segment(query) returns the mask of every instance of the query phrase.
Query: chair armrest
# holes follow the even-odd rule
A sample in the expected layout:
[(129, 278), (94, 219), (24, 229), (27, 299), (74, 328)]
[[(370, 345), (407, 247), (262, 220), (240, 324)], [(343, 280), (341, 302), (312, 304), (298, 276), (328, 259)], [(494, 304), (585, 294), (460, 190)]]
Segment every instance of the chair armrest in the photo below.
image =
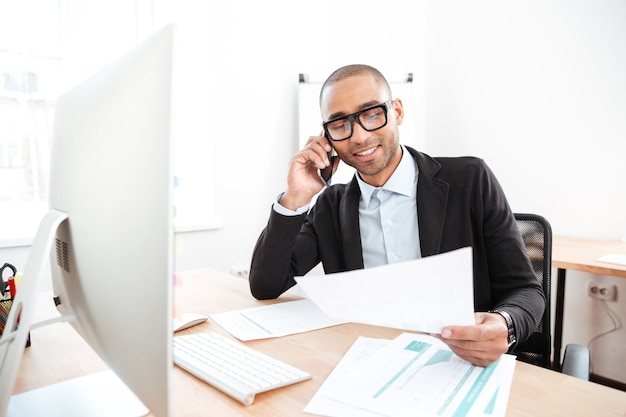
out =
[(585, 380), (589, 380), (590, 370), (590, 352), (587, 347), (577, 344), (568, 344), (565, 348), (565, 352), (563, 358), (562, 373)]

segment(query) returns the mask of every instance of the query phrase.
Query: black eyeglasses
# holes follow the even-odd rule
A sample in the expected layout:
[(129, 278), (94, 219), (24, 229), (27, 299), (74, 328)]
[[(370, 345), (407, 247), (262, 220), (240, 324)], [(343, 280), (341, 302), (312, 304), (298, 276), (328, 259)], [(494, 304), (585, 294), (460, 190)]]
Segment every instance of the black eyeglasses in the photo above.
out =
[(355, 120), (365, 130), (369, 132), (377, 130), (383, 127), (387, 124), (387, 113), (392, 105), (392, 100), (390, 99), (385, 102), (359, 111), (348, 115), (322, 123), (323, 128), (328, 138), (334, 141), (342, 141), (350, 138), (353, 134), (353, 127)]

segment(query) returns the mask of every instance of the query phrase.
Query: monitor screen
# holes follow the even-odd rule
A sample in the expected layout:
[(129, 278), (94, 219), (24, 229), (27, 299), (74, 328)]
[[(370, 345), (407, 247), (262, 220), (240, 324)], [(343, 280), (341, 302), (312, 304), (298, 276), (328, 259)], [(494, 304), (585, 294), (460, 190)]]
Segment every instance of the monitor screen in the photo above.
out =
[[(172, 96), (174, 27), (170, 25), (152, 35), (129, 52), (59, 98), (54, 121), (50, 181), (50, 212), (54, 220), (43, 220), (29, 256), (18, 295), (21, 315), (18, 329), (29, 326), (34, 302), (25, 281), (37, 281), (39, 272), (32, 264), (42, 263), (41, 247), (49, 247), (53, 289), (58, 309), (125, 385), (154, 416), (169, 416), (169, 387), (172, 368), (171, 341), (173, 262), (173, 211)], [(17, 371), (8, 368), (8, 363), (20, 362), (20, 334), (0, 345), (2, 383), (10, 393), (15, 381)], [(8, 415), (38, 415), (15, 410), (26, 402), (1, 391), (0, 416), (8, 408)], [(72, 392), (71, 398), (81, 397), (79, 393)], [(103, 415), (95, 412), (81, 415)]]

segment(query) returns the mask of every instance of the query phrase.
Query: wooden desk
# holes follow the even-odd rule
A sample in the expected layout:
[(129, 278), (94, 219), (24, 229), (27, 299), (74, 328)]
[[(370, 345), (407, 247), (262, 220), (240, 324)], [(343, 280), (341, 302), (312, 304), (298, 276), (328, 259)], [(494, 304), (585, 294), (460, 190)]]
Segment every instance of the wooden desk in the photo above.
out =
[(595, 274), (626, 278), (626, 266), (601, 262), (596, 259), (609, 253), (626, 253), (626, 242), (614, 241), (606, 241), (567, 237), (553, 236), (552, 266), (557, 268), (557, 289), (555, 303), (554, 361), (558, 368), (561, 358), (565, 289), (566, 270), (573, 270)]
[[(272, 339), (247, 342), (252, 347), (310, 372), (313, 376), (312, 380), (258, 395), (251, 406), (246, 407), (176, 367), (173, 372), (172, 391), (174, 416), (196, 417), (205, 415), (226, 416), (310, 416), (301, 411), (358, 336), (393, 338), (400, 330), (357, 324), (347, 324), (316, 331)], [(564, 416), (626, 416), (626, 393), (597, 384), (580, 380), (553, 371), (519, 362), (516, 368), (506, 417)], [(105, 369), (104, 365), (66, 323), (33, 330), (33, 344), (25, 353), (15, 391), (17, 393)], [(176, 304), (185, 310), (206, 314), (294, 299), (288, 296), (274, 301), (256, 301), (251, 297), (245, 280), (208, 270), (181, 273), (182, 286), (176, 289)], [(192, 332), (210, 330), (226, 334), (219, 326), (210, 321), (185, 331)]]

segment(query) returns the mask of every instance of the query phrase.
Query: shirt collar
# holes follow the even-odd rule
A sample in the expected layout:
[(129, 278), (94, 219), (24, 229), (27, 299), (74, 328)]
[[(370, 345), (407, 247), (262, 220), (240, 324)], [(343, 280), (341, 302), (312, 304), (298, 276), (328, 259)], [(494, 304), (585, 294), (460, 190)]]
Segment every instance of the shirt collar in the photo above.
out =
[(387, 181), (382, 187), (373, 187), (362, 180), (358, 174), (356, 176), (361, 193), (361, 197), (366, 206), (368, 206), (374, 191), (378, 189), (382, 189), (409, 197), (415, 195), (416, 191), (417, 168), (413, 157), (403, 145), (402, 147), (402, 157), (398, 166)]

